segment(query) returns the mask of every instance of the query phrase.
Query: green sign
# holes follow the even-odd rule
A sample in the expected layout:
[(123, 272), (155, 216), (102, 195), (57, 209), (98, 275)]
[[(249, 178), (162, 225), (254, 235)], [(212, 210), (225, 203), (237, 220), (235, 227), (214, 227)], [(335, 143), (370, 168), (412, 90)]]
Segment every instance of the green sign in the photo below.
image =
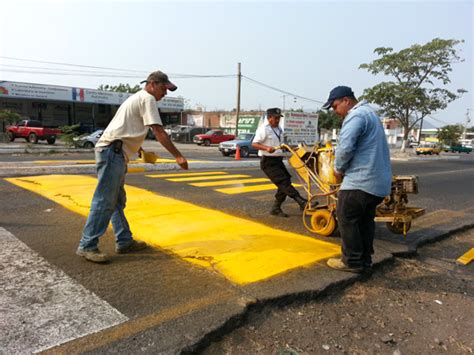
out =
[(245, 133), (255, 133), (258, 127), (258, 124), (261, 117), (259, 116), (239, 116), (238, 125), (238, 134)]

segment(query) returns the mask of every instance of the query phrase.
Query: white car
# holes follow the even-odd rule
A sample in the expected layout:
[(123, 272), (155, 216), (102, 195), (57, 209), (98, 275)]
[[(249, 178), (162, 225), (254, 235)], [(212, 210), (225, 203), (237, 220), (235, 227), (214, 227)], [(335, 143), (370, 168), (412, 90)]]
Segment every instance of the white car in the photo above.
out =
[(74, 143), (77, 147), (90, 149), (95, 147), (96, 144), (100, 138), (104, 131), (103, 129), (99, 129), (88, 135), (84, 135), (77, 137), (73, 138)]

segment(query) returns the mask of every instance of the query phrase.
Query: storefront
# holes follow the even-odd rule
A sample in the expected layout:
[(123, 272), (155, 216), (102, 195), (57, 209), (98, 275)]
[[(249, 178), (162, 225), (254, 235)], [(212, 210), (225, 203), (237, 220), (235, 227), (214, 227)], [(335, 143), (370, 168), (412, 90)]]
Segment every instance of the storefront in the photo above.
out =
[[(55, 127), (80, 124), (88, 131), (106, 127), (115, 114), (118, 108), (131, 94), (90, 89), (7, 81), (0, 81), (0, 110), (9, 110), (17, 113), (24, 119), (32, 119), (41, 121), (44, 126)], [(184, 106), (183, 98), (166, 97), (157, 103), (164, 125), (179, 124)]]

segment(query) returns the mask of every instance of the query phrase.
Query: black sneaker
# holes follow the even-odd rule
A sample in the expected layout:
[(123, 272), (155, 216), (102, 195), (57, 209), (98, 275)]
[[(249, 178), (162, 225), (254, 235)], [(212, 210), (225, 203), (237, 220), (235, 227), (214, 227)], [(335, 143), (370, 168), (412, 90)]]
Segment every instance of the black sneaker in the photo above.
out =
[(116, 253), (121, 254), (129, 253), (139, 251), (147, 248), (149, 246), (144, 242), (142, 241), (132, 240), (131, 244), (127, 245), (129, 246), (118, 248), (117, 246), (116, 251)]
[(287, 218), (288, 216), (289, 218), (289, 215), (285, 213), (280, 209), (274, 209), (270, 211), (270, 214), (274, 216)]

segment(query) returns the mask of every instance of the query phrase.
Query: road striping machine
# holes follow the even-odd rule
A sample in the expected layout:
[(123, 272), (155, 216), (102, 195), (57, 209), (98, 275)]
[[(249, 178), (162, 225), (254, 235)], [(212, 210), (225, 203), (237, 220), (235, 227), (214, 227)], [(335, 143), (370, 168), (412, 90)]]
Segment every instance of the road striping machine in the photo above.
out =
[[(339, 182), (334, 174), (334, 148), (328, 143), (322, 147), (317, 146), (311, 147), (303, 145), (293, 148), (285, 144), (278, 147), (289, 152), (291, 155), (288, 160), (290, 165), (296, 172), (307, 194), (308, 202), (303, 213), (303, 223), (306, 229), (319, 235), (328, 236), (334, 232), (337, 226), (336, 214), (337, 196), (340, 186)], [(405, 176), (393, 175), (391, 194), (385, 197), (382, 203), (376, 208), (375, 222), (385, 222), (388, 229), (393, 233), (406, 235), (410, 228), (412, 220), (424, 214), (426, 209), (408, 206), (408, 200), (407, 195), (411, 193), (418, 194), (418, 176)]]

